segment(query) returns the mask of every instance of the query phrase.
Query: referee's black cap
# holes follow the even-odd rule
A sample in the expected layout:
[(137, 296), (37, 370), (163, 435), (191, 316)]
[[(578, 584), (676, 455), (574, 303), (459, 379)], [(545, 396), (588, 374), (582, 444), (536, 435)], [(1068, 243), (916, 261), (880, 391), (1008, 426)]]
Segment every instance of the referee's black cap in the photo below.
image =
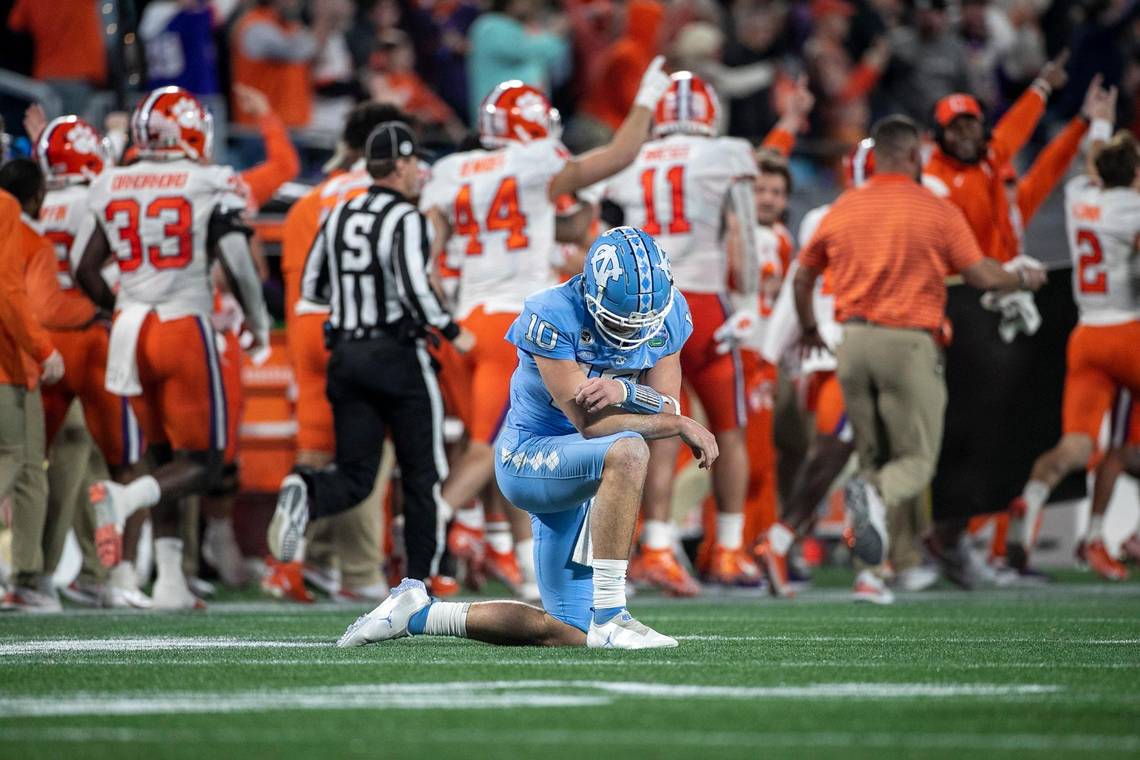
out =
[(380, 161), (414, 157), (427, 158), (426, 154), (420, 149), (414, 131), (405, 121), (389, 121), (377, 125), (369, 135), (365, 143), (364, 150), (365, 159), (369, 161)]

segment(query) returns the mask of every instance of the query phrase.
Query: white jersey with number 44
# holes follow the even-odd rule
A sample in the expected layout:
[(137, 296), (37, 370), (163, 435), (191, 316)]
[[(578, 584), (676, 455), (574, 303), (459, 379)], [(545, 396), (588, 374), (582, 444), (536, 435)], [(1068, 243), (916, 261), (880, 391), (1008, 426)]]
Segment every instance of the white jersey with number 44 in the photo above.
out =
[(107, 169), (90, 187), (89, 208), (112, 249), (121, 277), (117, 304), (119, 308), (137, 304), (151, 305), (163, 321), (194, 314), (208, 315), (212, 312), (213, 290), (209, 276), (208, 235), (214, 214), (240, 214), (247, 206), (236, 173), (229, 167), (200, 165), (187, 159), (164, 161), (141, 161), (129, 166)]
[(1098, 186), (1087, 176), (1078, 176), (1065, 185), (1066, 228), (1073, 264), (1073, 290), (1082, 323), (1094, 325), (1111, 325), (1140, 319), (1140, 193), (1132, 188), (1120, 187), (1105, 190)]
[(481, 305), (487, 313), (521, 313), (526, 297), (555, 283), (550, 263), (555, 244), (555, 206), (549, 197), (549, 186), (570, 156), (557, 139), (544, 139), (493, 150), (476, 150), (450, 155), (433, 165), (430, 178), (421, 195), (420, 205), (423, 212), (436, 207), (444, 216), (452, 229), (445, 251), (448, 266), (461, 272), (457, 313), (461, 319)]
[(625, 224), (638, 227), (653, 236), (669, 256), (677, 287), (684, 293), (722, 293), (727, 289), (728, 264), (723, 237), (724, 215), (730, 188), (735, 181), (755, 177), (758, 172), (750, 143), (738, 138), (673, 135), (644, 144), (632, 165), (599, 185), (598, 199), (608, 199), (623, 209)]

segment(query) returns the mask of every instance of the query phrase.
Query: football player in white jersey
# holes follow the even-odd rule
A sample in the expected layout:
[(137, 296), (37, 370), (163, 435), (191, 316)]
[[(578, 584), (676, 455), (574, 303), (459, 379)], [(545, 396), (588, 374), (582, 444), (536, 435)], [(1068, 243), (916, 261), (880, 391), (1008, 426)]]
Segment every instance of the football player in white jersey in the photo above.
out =
[[(1140, 147), (1132, 135), (1123, 131), (1103, 143), (1103, 132), (1091, 134), (1094, 144), (1091, 163), (1095, 174), (1078, 175), (1065, 185), (1066, 228), (1073, 265), (1073, 294), (1079, 310), (1079, 322), (1069, 337), (1062, 414), (1062, 436), (1057, 445), (1037, 458), (1010, 525), (1006, 556), (1012, 566), (1021, 571), (1027, 564), (1040, 512), (1053, 488), (1068, 474), (1083, 467), (1094, 468), (1098, 459), (1097, 442), (1104, 417), (1111, 409), (1119, 389), (1140, 393), (1140, 297)], [(1090, 527), (1089, 543), (1102, 540), (1099, 524)], [(1115, 88), (1109, 91), (1114, 106)]]
[[(555, 249), (555, 200), (605, 179), (630, 164), (649, 131), (653, 108), (669, 84), (660, 56), (648, 66), (632, 109), (610, 144), (573, 158), (560, 143), (560, 118), (541, 91), (517, 81), (503, 82), (487, 95), (479, 111), (480, 149), (457, 153), (436, 162), (419, 203), (438, 232), (437, 247), (442, 246), (449, 265), (460, 271), (457, 314), (461, 324), (475, 336), (476, 345), (465, 357), (471, 375), (467, 450), (442, 488), (443, 500), (455, 510), (464, 507), (493, 480), (493, 442), (509, 404), (510, 379), (518, 362), (516, 349), (503, 338), (520, 313), (526, 298), (556, 283), (551, 263)], [(520, 531), (529, 529), (524, 512), (515, 512)], [(519, 554), (529, 554), (529, 545), (515, 547)]]
[[(677, 285), (690, 304), (695, 332), (682, 350), (681, 363), (685, 383), (699, 398), (722, 453), (711, 473), (718, 508), (717, 543), (711, 554), (708, 580), (729, 584), (755, 585), (761, 580), (758, 569), (743, 546), (743, 510), (749, 470), (744, 429), (746, 414), (744, 371), (739, 349), (718, 350), (717, 330), (728, 321), (743, 318), (755, 323), (755, 305), (746, 316), (734, 317), (728, 298), (729, 266), (725, 240), (726, 216), (735, 215), (743, 251), (754, 251), (755, 209), (752, 188), (757, 169), (750, 144), (746, 140), (718, 136), (719, 105), (713, 88), (691, 72), (677, 72), (656, 109), (652, 140), (643, 145), (634, 164), (598, 187), (598, 197), (616, 204), (624, 213), (624, 223), (638, 226), (655, 237), (669, 256)], [(674, 594), (692, 595), (698, 588), (674, 557), (674, 540), (669, 511), (677, 447), (673, 441), (655, 441), (644, 497), (646, 522), (643, 530), (639, 574)], [(756, 305), (759, 274), (755, 256), (741, 256), (735, 283), (745, 302)]]
[[(126, 483), (135, 475), (142, 444), (141, 431), (127, 401), (107, 391), (104, 380), (110, 333), (104, 320), (94, 319), (53, 330), (53, 340), (65, 358), (65, 374), (63, 382), (44, 388), (45, 421), (49, 444), (62, 425), (71, 402), (78, 397), (82, 405), (86, 426), (104, 458), (114, 481)], [(77, 311), (84, 316), (95, 311), (86, 295), (77, 287), (72, 271), (74, 243), (90, 213), (88, 206), (90, 185), (110, 164), (109, 147), (90, 124), (75, 116), (62, 116), (46, 124), (36, 139), (35, 155), (47, 179), (49, 187), (40, 217), (45, 236), (54, 243), (58, 264), (58, 282), (63, 295), (77, 304)], [(151, 601), (139, 590), (133, 563), (137, 540), (124, 547), (124, 559), (111, 570), (108, 584), (101, 591), (101, 603), (111, 607), (148, 607)], [(57, 471), (84, 477), (86, 466), (56, 462)], [(137, 531), (145, 515), (139, 514), (131, 537), (137, 539)]]
[[(110, 392), (129, 397), (159, 466), (152, 473), (124, 485), (103, 481), (91, 487), (91, 503), (96, 515), (97, 541), (104, 564), (114, 564), (121, 556), (121, 532), (125, 519), (138, 508), (153, 507), (157, 577), (152, 594), (155, 608), (191, 608), (198, 605), (181, 570), (182, 542), (179, 536), (179, 499), (204, 492), (219, 479), (227, 429), (224, 391), (211, 316), (214, 301), (209, 268), (218, 259), (229, 275), (253, 337), (249, 351), (256, 352), (268, 344), (269, 319), (241, 215), (247, 206), (236, 174), (230, 168), (208, 165), (212, 140), (212, 117), (193, 95), (177, 87), (154, 90), (140, 102), (132, 117), (132, 134), (141, 159), (133, 165), (106, 170), (92, 185), (89, 203), (92, 219), (76, 244), (85, 246), (76, 273), (77, 282), (98, 306), (114, 314), (105, 384)], [(101, 270), (113, 257), (121, 274), (117, 297), (102, 277)]]

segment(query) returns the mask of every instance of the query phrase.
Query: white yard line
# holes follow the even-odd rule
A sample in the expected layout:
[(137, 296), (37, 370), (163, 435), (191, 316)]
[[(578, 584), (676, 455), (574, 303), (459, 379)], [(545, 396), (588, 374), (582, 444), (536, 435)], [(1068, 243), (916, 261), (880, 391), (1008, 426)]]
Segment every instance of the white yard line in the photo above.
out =
[(1062, 691), (1061, 686), (1041, 684), (933, 683), (825, 683), (819, 684), (739, 687), (616, 681), (548, 679), (419, 683), (382, 683), (249, 691), (204, 692), (74, 693), (63, 695), (0, 697), (0, 715), (5, 718), (80, 715), (136, 715), (255, 712), (289, 710), (396, 709), (404, 710), (595, 706), (609, 704), (619, 698), (746, 700), (772, 700), (961, 698), (1027, 698), (1053, 695)]

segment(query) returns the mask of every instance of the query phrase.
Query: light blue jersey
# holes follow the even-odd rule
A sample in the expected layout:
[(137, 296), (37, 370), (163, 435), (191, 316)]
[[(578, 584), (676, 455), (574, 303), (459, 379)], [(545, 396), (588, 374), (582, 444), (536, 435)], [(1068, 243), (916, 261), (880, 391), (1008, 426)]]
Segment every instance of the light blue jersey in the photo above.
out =
[(646, 343), (632, 350), (619, 350), (603, 340), (586, 308), (583, 292), (583, 278), (580, 274), (566, 283), (531, 296), (505, 338), (518, 347), (519, 363), (511, 379), (510, 409), (495, 444), (495, 476), (501, 491), (512, 504), (531, 513), (537, 578), (544, 607), (549, 614), (584, 631), (590, 626), (592, 595), (592, 569), (572, 561), (572, 552), (601, 479), (607, 451), (619, 439), (640, 436), (634, 432), (622, 432), (599, 438), (585, 439), (553, 400), (540, 375), (535, 357), (576, 361), (588, 376), (627, 377), (636, 380), (663, 357), (679, 352), (693, 329), (687, 304), (679, 292), (674, 292), (674, 301), (663, 328)]
[(623, 351), (608, 345), (597, 332), (587, 311), (582, 293), (582, 274), (561, 285), (541, 291), (527, 299), (522, 312), (508, 331), (506, 339), (518, 347), (519, 363), (511, 379), (510, 406), (504, 427), (541, 435), (563, 435), (577, 432), (573, 425), (553, 400), (540, 375), (534, 357), (576, 361), (588, 377), (626, 377), (636, 380), (662, 357), (679, 352), (692, 331), (692, 319), (685, 300), (679, 292), (674, 293), (674, 303), (662, 330), (645, 345), (630, 351)]

